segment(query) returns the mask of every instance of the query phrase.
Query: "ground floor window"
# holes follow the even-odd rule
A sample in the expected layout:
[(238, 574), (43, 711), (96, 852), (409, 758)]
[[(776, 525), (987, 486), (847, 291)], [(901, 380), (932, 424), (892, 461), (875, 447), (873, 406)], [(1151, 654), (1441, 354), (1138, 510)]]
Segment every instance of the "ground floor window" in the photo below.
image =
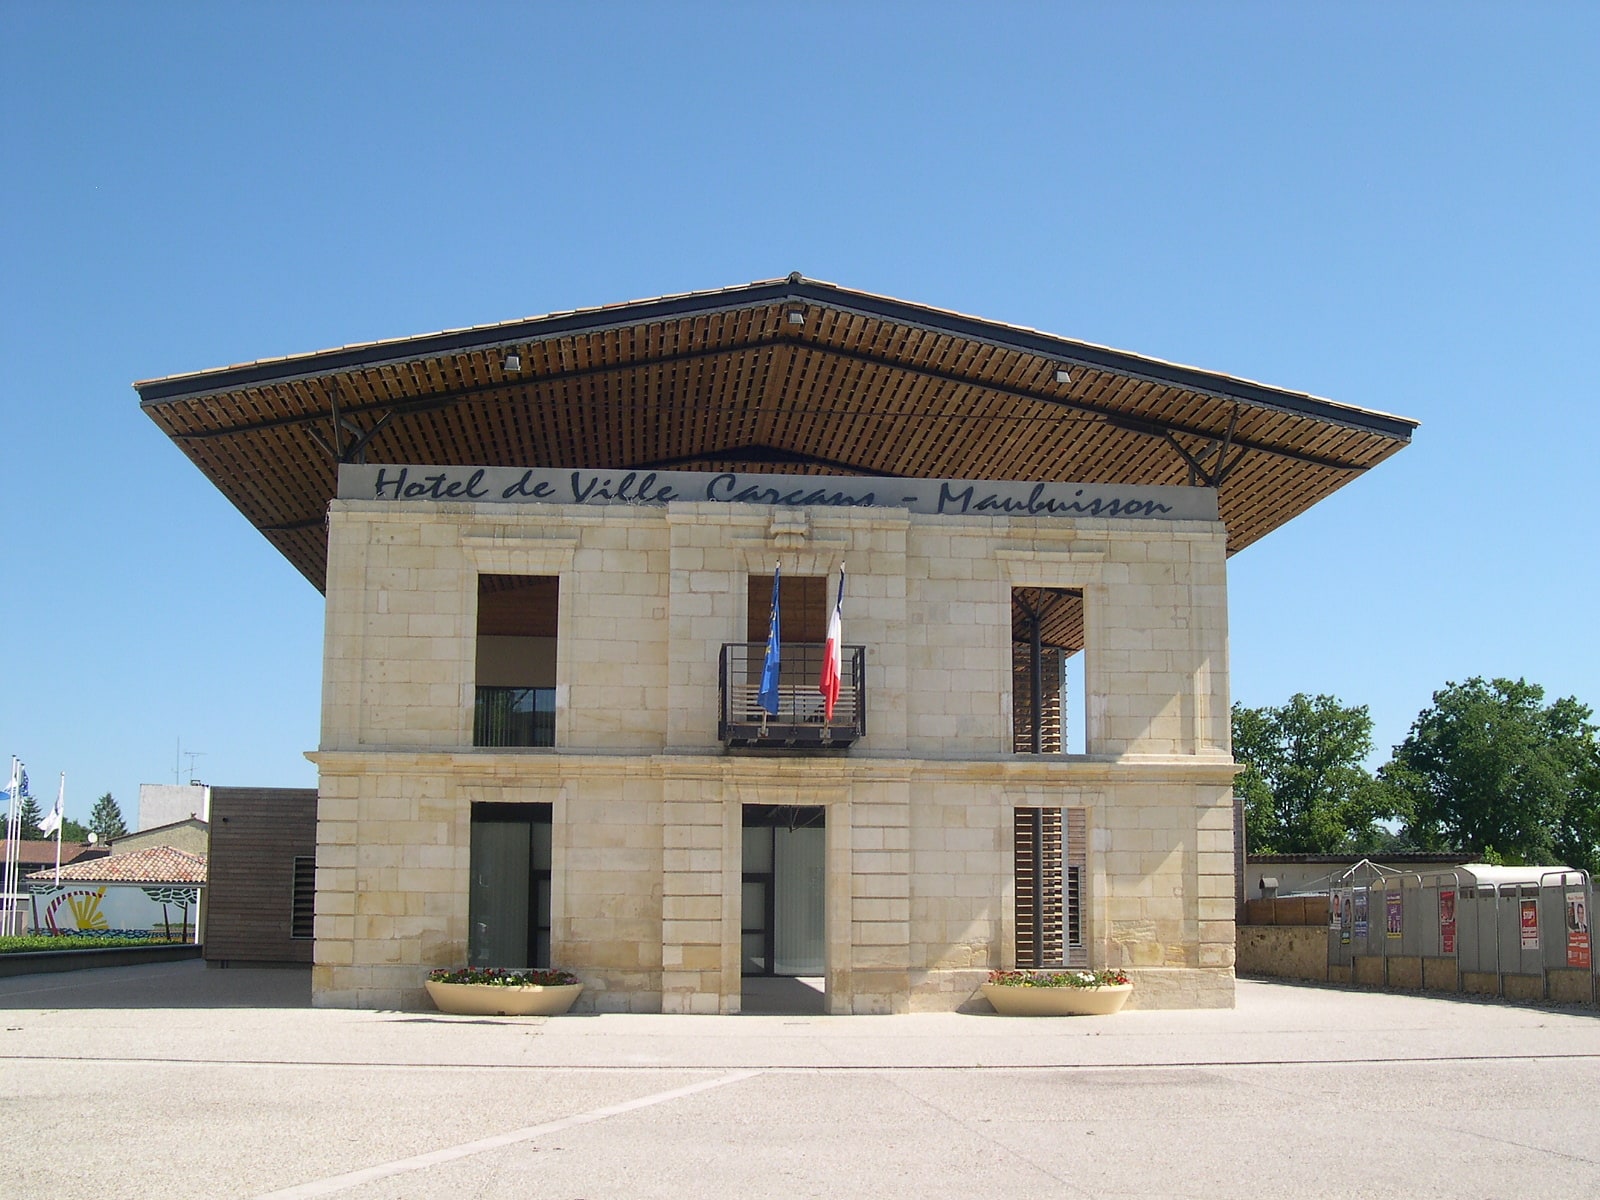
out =
[(1083, 808), (1019, 807), (1014, 812), (1014, 829), (1016, 964), (1021, 969), (1088, 965), (1082, 915), (1087, 815)]
[(529, 967), (550, 965), (551, 908), (551, 805), (473, 803), (471, 817), (468, 962), (474, 966)]

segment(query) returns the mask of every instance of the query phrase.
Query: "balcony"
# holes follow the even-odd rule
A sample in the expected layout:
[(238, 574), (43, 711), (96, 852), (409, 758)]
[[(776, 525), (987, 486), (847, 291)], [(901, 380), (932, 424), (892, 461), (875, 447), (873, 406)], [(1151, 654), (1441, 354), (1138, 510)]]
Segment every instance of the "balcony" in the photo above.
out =
[(770, 715), (758, 701), (766, 646), (764, 642), (723, 644), (719, 664), (719, 737), (727, 747), (824, 750), (844, 750), (865, 733), (865, 646), (842, 646), (840, 692), (831, 721), (825, 719), (823, 699), (818, 689), (825, 645), (821, 643), (782, 643), (778, 712)]

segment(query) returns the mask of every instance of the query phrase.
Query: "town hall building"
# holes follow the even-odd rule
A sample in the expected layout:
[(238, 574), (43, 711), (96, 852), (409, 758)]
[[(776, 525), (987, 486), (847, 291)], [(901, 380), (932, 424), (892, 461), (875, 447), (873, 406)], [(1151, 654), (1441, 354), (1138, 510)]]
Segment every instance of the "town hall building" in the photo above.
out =
[(1140, 1007), (1206, 1007), (1232, 1004), (1236, 867), (1228, 670), (1227, 558), (1408, 444), (1412, 421), (1135, 355), (796, 277), (309, 354), (138, 383), (146, 412), (327, 598), (314, 895), (313, 1001), (326, 1006), (422, 1007), (430, 967), (560, 965), (582, 977), (586, 1008), (733, 1014), (755, 979), (815, 978), (828, 1013), (880, 1013), (964, 1008), (992, 968), (1062, 965), (1125, 968)]

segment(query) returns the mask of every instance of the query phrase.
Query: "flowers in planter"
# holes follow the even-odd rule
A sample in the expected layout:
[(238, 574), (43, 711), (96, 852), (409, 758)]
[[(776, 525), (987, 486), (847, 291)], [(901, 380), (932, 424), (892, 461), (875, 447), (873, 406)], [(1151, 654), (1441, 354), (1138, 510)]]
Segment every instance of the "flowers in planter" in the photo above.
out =
[(439, 968), (429, 971), (429, 982), (452, 984), (473, 984), (509, 987), (542, 986), (547, 987), (576, 985), (581, 981), (570, 971), (558, 969), (524, 969), (516, 970), (494, 967), (469, 967), (453, 969)]
[(997, 986), (1027, 988), (1067, 988), (1090, 989), (1128, 985), (1132, 980), (1120, 969), (1110, 968), (1098, 970), (1065, 970), (1059, 971), (1023, 970), (995, 970), (990, 972), (988, 983)]

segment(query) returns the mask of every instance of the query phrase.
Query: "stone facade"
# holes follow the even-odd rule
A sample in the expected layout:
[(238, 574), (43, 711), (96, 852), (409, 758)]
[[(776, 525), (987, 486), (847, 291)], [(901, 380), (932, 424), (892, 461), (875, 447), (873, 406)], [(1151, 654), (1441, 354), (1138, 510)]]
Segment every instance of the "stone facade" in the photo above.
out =
[[(552, 806), (552, 960), (584, 978), (584, 1005), (604, 1010), (727, 1013), (740, 1008), (740, 836), (743, 805), (805, 805), (826, 808), (826, 987), (829, 1012), (878, 1013), (957, 1008), (971, 1001), (987, 969), (1014, 965), (1012, 810), (1023, 805), (1087, 810), (1082, 916), (1089, 962), (1132, 972), (1137, 1006), (1231, 1006), (1233, 994), (1234, 882), (1224, 528), (1218, 522), (911, 514), (897, 509), (794, 509), (698, 502), (595, 508), (576, 505), (336, 500), (331, 509), (318, 824), (315, 1002), (323, 1006), (422, 1007), (425, 968), (466, 961), (471, 803), (534, 802)], [(781, 562), (785, 575), (847, 576), (844, 640), (867, 646), (868, 733), (845, 753), (774, 756), (727, 751), (718, 740), (719, 649), (746, 637), (749, 584)], [(480, 574), (559, 577), (555, 748), (501, 750), (472, 747), (477, 590)], [(1019, 755), (1012, 752), (1011, 589), (1028, 587), (1081, 589), (1085, 615), (1086, 755)]]

